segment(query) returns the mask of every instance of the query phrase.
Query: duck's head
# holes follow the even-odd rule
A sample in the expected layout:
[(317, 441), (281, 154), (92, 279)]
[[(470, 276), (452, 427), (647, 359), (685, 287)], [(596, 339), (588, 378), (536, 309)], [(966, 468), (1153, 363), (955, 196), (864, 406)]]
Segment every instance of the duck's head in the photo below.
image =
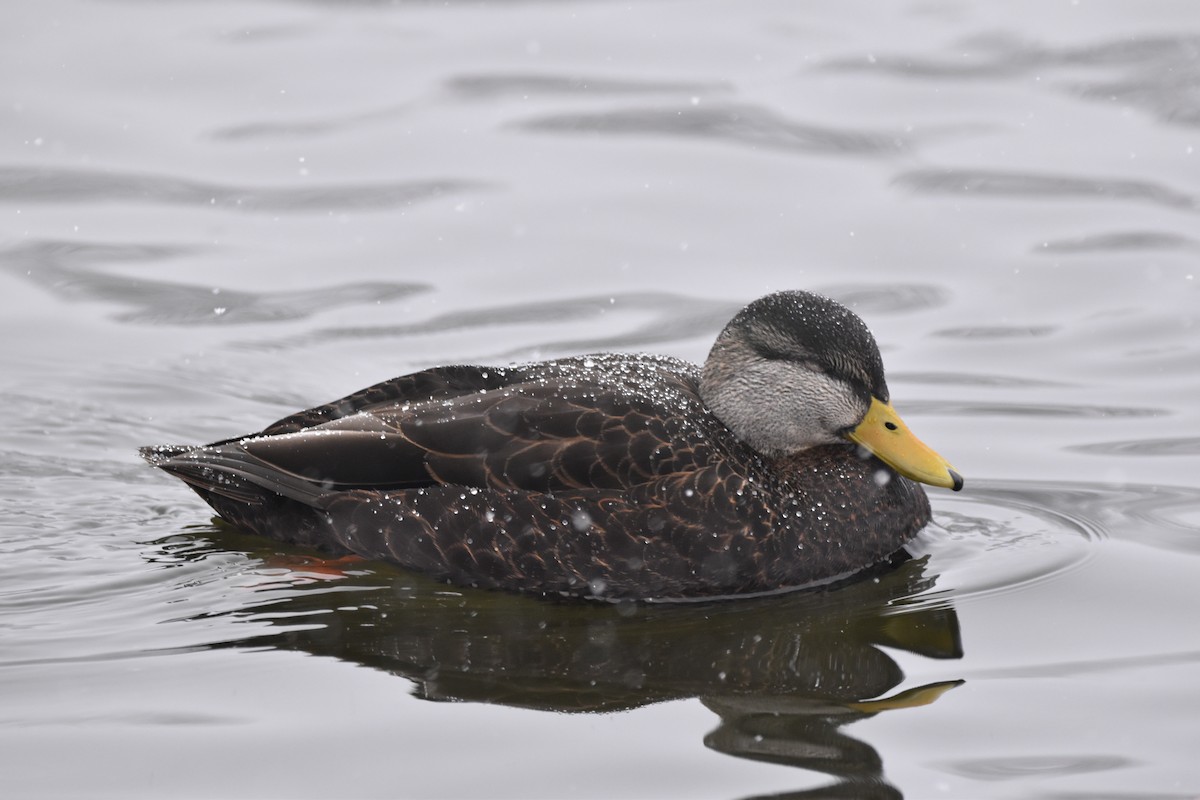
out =
[(855, 442), (904, 476), (927, 484), (960, 490), (964, 480), (944, 459), (914, 436), (892, 408), (880, 354), (872, 333), (855, 313), (832, 300), (804, 291), (785, 291), (763, 297), (744, 308), (723, 328), (703, 367), (700, 391), (703, 401), (743, 443), (768, 456), (782, 456), (823, 444)]

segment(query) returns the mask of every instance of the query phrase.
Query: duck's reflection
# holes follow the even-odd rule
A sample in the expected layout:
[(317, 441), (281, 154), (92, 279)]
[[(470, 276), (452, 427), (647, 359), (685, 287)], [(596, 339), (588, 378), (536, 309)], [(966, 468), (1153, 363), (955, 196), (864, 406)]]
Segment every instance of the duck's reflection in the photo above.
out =
[[(225, 646), (267, 646), (335, 657), (400, 675), (414, 682), (416, 694), (427, 699), (483, 702), (560, 712), (608, 711), (632, 708), (664, 700), (697, 697), (720, 717), (720, 724), (704, 738), (707, 746), (730, 755), (791, 765), (835, 776), (837, 784), (788, 796), (898, 797), (898, 791), (884, 780), (881, 757), (871, 745), (841, 732), (846, 724), (883, 711), (929, 703), (957, 681), (905, 689), (888, 697), (905, 679), (897, 663), (882, 648), (900, 649), (940, 660), (962, 656), (956, 613), (949, 606), (927, 603), (905, 605), (906, 599), (931, 592), (935, 578), (924, 573), (925, 560), (910, 560), (840, 588), (729, 602), (671, 605), (552, 602), (502, 593), (454, 589), (380, 564), (356, 565), (335, 580), (292, 581), (264, 593), (265, 605), (236, 612), (273, 627)], [(221, 550), (248, 550), (271, 564), (280, 563), (276, 544), (269, 555), (252, 551), (264, 541), (221, 530), (212, 537)], [(329, 568), (284, 559), (294, 578)]]

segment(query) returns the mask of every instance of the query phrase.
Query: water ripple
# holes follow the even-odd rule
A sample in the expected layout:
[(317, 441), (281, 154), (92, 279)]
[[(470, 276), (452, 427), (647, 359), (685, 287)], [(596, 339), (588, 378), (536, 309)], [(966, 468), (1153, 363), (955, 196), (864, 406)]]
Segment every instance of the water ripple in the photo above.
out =
[(1200, 52), (1200, 38), (1193, 36), (1136, 36), (1084, 45), (1057, 48), (1033, 43), (1004, 33), (970, 36), (947, 50), (953, 54), (944, 58), (897, 54), (872, 53), (870, 58), (847, 58), (831, 59), (821, 66), (821, 70), (850, 72), (855, 71), (886, 73), (901, 76), (962, 78), (993, 78), (1045, 70), (1047, 66), (1080, 67), (1138, 66), (1143, 67), (1193, 63)]
[(1079, 568), (1095, 554), (1094, 544), (1109, 536), (1103, 524), (1073, 511), (1072, 500), (1093, 487), (1023, 482), (974, 481), (970, 498), (938, 497), (934, 520), (908, 548), (915, 556), (930, 555), (933, 568), (940, 572), (939, 591), (914, 599), (917, 604), (934, 603), (1013, 592), (1052, 579)]
[(131, 308), (116, 317), (122, 321), (146, 324), (187, 325), (240, 324), (302, 319), (331, 308), (390, 301), (429, 289), (426, 285), (413, 283), (360, 282), (310, 289), (252, 292), (107, 273), (98, 268), (104, 263), (161, 262), (196, 254), (199, 247), (137, 243), (116, 244), (108, 243), (47, 240), (28, 242), (0, 251), (0, 269), (30, 281), (61, 299), (116, 303)]
[(1031, 249), (1034, 253), (1053, 254), (1132, 252), (1155, 250), (1190, 250), (1200, 248), (1200, 241), (1192, 238), (1171, 233), (1151, 231), (1130, 231), (1095, 234), (1074, 238), (1045, 241)]
[(928, 401), (914, 401), (905, 402), (905, 408), (910, 411), (926, 415), (971, 417), (980, 416), (1087, 419), (1117, 418), (1126, 419), (1170, 416), (1173, 412), (1166, 408), (1040, 403), (1008, 403)]
[(1037, 338), (1051, 335), (1058, 330), (1058, 326), (1042, 325), (977, 325), (966, 327), (950, 328), (937, 331), (934, 335), (948, 338), (967, 339), (999, 339), (1022, 338)]
[(1191, 195), (1164, 187), (1151, 181), (1110, 178), (1084, 177), (1043, 173), (1028, 173), (998, 170), (938, 168), (923, 168), (902, 173), (894, 179), (893, 184), (917, 193), (935, 195), (955, 195), (967, 197), (1018, 197), (1032, 199), (1090, 198), (1104, 200), (1139, 201), (1173, 208), (1191, 210), (1197, 207), (1197, 200)]
[(594, 95), (679, 94), (707, 96), (732, 90), (731, 84), (716, 82), (664, 81), (623, 79), (581, 75), (558, 75), (523, 73), (503, 74), (482, 73), (455, 76), (445, 81), (445, 88), (454, 95), (471, 99), (491, 99), (537, 95), (564, 95), (581, 96)]
[[(450, 312), (414, 323), (377, 326), (327, 327), (297, 336), (272, 340), (259, 339), (244, 344), (247, 349), (273, 350), (301, 348), (330, 341), (405, 337), (437, 334), (470, 329), (528, 325), (533, 319), (543, 328), (555, 323), (567, 324), (615, 312), (649, 312), (652, 318), (631, 330), (577, 339), (545, 340), (538, 343), (538, 348), (559, 352), (591, 352), (680, 340), (714, 332), (724, 325), (741, 306), (738, 302), (721, 301), (665, 292), (631, 292), (553, 299)], [(529, 355), (529, 348), (523, 347), (492, 354), (493, 360)]]
[(909, 372), (888, 373), (896, 378), (908, 382), (942, 386), (958, 386), (1016, 388), (1064, 388), (1076, 385), (1065, 382), (1031, 378), (1021, 376), (958, 372)]
[(906, 284), (863, 285), (859, 284), (840, 284), (817, 287), (812, 290), (830, 297), (864, 315), (892, 313), (907, 313), (928, 310), (946, 306), (952, 295), (947, 289), (936, 285), (912, 283)]
[(632, 135), (658, 135), (679, 138), (708, 140), (753, 147), (807, 154), (832, 154), (873, 156), (897, 154), (911, 149), (912, 135), (895, 132), (876, 132), (799, 123), (756, 105), (713, 104), (701, 106), (626, 108), (600, 112), (552, 114), (530, 119), (516, 125), (523, 130), (573, 134)]
[(1134, 456), (1200, 456), (1200, 437), (1128, 440), (1093, 443), (1068, 447), (1069, 451), (1103, 455)]
[(213, 140), (237, 141), (267, 138), (296, 138), (337, 133), (347, 129), (358, 130), (364, 125), (385, 122), (403, 117), (413, 110), (414, 104), (405, 103), (364, 111), (327, 117), (281, 121), (250, 122), (218, 128), (208, 134)]
[(942, 769), (971, 779), (992, 781), (1022, 779), (1037, 777), (1074, 775), (1129, 767), (1138, 764), (1134, 760), (1118, 756), (1104, 755), (1039, 755), (966, 759), (941, 763)]
[[(568, 325), (617, 313), (649, 314), (649, 319), (623, 331), (613, 331), (613, 324), (604, 325), (606, 333), (584, 338), (547, 338), (537, 342), (535, 350), (575, 353), (631, 349), (643, 350), (654, 344), (715, 335), (744, 304), (739, 301), (716, 300), (671, 292), (625, 292), (621, 293), (558, 298), (449, 312), (418, 322), (390, 325), (329, 327), (275, 340), (260, 339), (242, 344), (245, 349), (269, 351), (300, 348), (328, 342), (432, 335), (465, 330), (529, 325), (532, 319), (545, 329), (554, 324)], [(946, 303), (949, 293), (937, 287), (921, 284), (890, 284), (878, 285), (844, 284), (817, 288), (818, 291), (864, 313), (898, 313), (923, 310)], [(517, 347), (491, 354), (491, 359), (530, 358), (531, 347)]]
[(1098, 552), (1098, 546), (1110, 538), (1194, 556), (1200, 552), (1200, 489), (1151, 485), (1021, 481), (975, 481), (969, 498), (939, 495), (934, 520), (909, 547), (914, 555), (931, 557), (930, 569), (939, 575), (938, 590), (913, 599), (915, 604), (935, 604), (1014, 592), (1061, 577), (1083, 566)]
[[(730, 91), (731, 85), (720, 83), (620, 79), (581, 75), (559, 75), (530, 73), (492, 74), (479, 73), (454, 76), (443, 81), (444, 90), (450, 101), (471, 102), (502, 100), (513, 98), (568, 96), (572, 98), (670, 94), (686, 97), (706, 97)], [(354, 112), (306, 119), (248, 122), (215, 129), (208, 135), (215, 140), (235, 141), (266, 138), (294, 138), (326, 135), (348, 130), (361, 130), (363, 126), (390, 122), (417, 113), (438, 101), (426, 98)]]
[(388, 209), (407, 206), (452, 194), (486, 188), (483, 182), (450, 179), (272, 187), (249, 187), (203, 182), (165, 175), (52, 167), (0, 166), (0, 203), (126, 203), (187, 205), (255, 212), (320, 212)]
[[(989, 80), (1037, 75), (1041, 82), (1080, 97), (1109, 104), (1118, 103), (1140, 108), (1169, 124), (1200, 126), (1200, 35), (1146, 35), (1058, 47), (1025, 40), (1004, 33), (970, 37), (950, 47), (946, 56), (936, 58), (918, 54), (882, 54), (830, 60), (819, 68), (827, 71), (880, 73), (916, 79)], [(1081, 79), (1075, 77), (1080, 68), (1123, 71), (1116, 77)], [(1069, 71), (1070, 77), (1062, 81), (1051, 80), (1054, 69)]]

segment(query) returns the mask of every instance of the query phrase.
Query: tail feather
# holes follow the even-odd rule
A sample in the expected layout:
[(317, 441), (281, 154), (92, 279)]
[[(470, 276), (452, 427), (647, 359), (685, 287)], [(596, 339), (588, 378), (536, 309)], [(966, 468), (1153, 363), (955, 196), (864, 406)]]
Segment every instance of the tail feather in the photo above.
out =
[(179, 478), (197, 490), (243, 503), (258, 505), (270, 499), (268, 493), (291, 499), (318, 509), (325, 508), (330, 498), (330, 492), (323, 486), (298, 475), (280, 470), (245, 451), (235, 443), (218, 447), (201, 447), (170, 445), (144, 447), (139, 450), (140, 455), (150, 463)]
[(157, 445), (141, 447), (138, 450), (139, 455), (149, 463), (155, 466), (159, 466), (164, 462), (172, 458), (186, 453), (197, 448), (189, 445)]

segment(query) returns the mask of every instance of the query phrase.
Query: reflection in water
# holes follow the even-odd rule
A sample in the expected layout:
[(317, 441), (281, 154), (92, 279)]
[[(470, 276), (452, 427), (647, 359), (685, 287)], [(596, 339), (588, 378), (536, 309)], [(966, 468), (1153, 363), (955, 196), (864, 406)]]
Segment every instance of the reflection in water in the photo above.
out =
[(818, 698), (795, 696), (736, 696), (703, 698), (703, 703), (722, 718), (719, 727), (705, 737), (705, 744), (714, 750), (740, 757), (827, 773), (840, 779), (839, 783), (810, 790), (773, 795), (777, 799), (818, 797), (875, 798), (900, 798), (901, 793), (883, 779), (883, 761), (873, 746), (840, 732), (843, 726), (883, 711), (920, 706), (931, 702), (963, 681), (947, 681), (910, 690), (886, 700), (857, 703), (826, 702)]
[(720, 752), (815, 770), (837, 777), (840, 783), (820, 796), (898, 797), (884, 779), (881, 757), (871, 745), (842, 733), (844, 725), (883, 711), (929, 703), (959, 680), (911, 689), (883, 697), (903, 683), (903, 671), (882, 648), (895, 648), (942, 660), (962, 657), (957, 615), (948, 605), (906, 606), (904, 600), (931, 590), (936, 578), (925, 573), (926, 559), (909, 560), (840, 588), (749, 600), (671, 605), (554, 602), (501, 593), (457, 589), (384, 565), (370, 564), (367, 571), (344, 573), (324, 562), (302, 566), (301, 556), (279, 556), (278, 545), (220, 527), (204, 542), (174, 540), (166, 546), (168, 560), (201, 560), (214, 550), (245, 549), (272, 565), (290, 564), (293, 570), (282, 587), (277, 574), (263, 576), (262, 601), (252, 607), (217, 613), (256, 623), (254, 635), (214, 646), (280, 648), (339, 658), (413, 680), (415, 695), (429, 700), (482, 702), (557, 712), (619, 711), (667, 700), (699, 697), (721, 720), (704, 742)]

